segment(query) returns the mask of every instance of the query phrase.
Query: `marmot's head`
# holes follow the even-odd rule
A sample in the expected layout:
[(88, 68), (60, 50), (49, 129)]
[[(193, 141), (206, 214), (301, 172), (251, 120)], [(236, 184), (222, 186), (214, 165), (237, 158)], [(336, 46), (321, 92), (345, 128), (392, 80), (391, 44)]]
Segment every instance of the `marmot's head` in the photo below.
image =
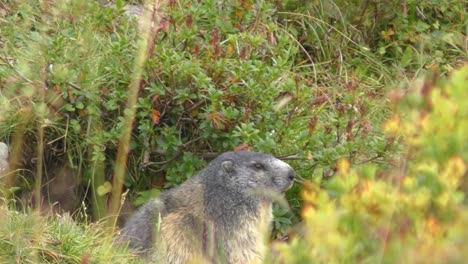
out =
[(295, 175), (293, 168), (286, 163), (270, 155), (252, 152), (226, 152), (218, 157), (210, 164), (219, 168), (215, 178), (210, 180), (215, 181), (217, 185), (223, 186), (236, 192), (240, 192), (248, 195), (269, 193), (276, 194), (284, 192), (292, 186)]

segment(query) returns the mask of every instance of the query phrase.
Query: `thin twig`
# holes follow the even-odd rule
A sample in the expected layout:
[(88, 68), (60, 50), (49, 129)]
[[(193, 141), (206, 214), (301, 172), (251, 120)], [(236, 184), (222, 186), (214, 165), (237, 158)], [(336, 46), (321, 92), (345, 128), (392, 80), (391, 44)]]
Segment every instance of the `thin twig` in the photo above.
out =
[(82, 90), (80, 86), (71, 82), (67, 82), (67, 84), (68, 84), (74, 88), (80, 90)]
[(356, 162), (353, 164), (358, 165), (359, 165), (371, 162), (378, 159), (384, 157), (380, 154), (377, 154), (377, 155), (373, 157), (359, 162)]

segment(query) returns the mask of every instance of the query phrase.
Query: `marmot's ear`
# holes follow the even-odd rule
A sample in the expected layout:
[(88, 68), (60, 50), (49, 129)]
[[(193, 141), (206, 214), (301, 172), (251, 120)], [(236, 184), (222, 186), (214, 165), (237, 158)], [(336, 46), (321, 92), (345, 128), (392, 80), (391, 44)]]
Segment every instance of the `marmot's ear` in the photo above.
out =
[(234, 165), (232, 161), (228, 160), (223, 162), (221, 163), (223, 164), (221, 164), (226, 173), (231, 174), (234, 170)]

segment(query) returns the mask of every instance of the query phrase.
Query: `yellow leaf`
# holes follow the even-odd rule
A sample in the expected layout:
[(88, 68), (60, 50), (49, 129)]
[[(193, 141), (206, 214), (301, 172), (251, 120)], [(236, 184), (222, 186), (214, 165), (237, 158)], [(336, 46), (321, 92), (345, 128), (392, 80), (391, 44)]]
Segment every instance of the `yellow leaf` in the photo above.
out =
[(346, 159), (339, 159), (337, 163), (338, 171), (340, 174), (345, 175), (349, 173), (350, 167), (350, 162)]
[(302, 218), (305, 219), (311, 219), (314, 215), (315, 217), (316, 212), (315, 208), (311, 206), (305, 206), (302, 210)]
[(234, 49), (233, 45), (228, 45), (227, 49), (225, 54), (226, 54), (227, 57), (229, 57), (233, 54), (234, 50)]
[(400, 125), (400, 118), (398, 115), (394, 115), (391, 119), (387, 120), (383, 125), (384, 132), (385, 131), (391, 133), (395, 133), (399, 131)]

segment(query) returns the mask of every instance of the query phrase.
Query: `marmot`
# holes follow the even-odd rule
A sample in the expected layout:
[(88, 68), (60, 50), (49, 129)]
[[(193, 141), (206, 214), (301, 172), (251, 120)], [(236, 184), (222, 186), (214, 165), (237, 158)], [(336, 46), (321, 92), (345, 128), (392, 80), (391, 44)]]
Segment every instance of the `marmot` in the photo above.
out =
[(190, 263), (235, 263), (262, 263), (266, 249), (266, 244), (269, 233), (269, 225), (272, 219), (272, 204), (275, 197), (283, 193), (292, 186), (295, 175), (294, 169), (286, 163), (269, 155), (251, 152), (227, 152), (222, 154), (208, 164), (204, 169), (181, 185), (173, 189), (163, 192), (159, 198), (151, 200), (140, 208), (129, 220), (122, 230), (119, 240), (128, 242), (129, 247), (138, 250), (141, 255), (149, 257), (155, 263), (175, 264)]

